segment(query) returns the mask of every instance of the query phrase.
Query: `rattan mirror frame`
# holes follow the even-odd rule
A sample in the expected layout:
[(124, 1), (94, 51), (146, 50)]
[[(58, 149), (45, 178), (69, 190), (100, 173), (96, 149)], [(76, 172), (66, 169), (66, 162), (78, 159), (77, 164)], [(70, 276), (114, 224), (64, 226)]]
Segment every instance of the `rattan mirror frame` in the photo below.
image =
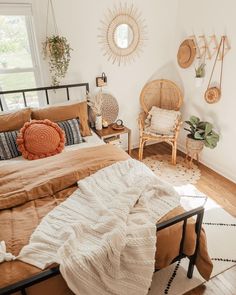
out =
[[(139, 56), (142, 51), (145, 41), (147, 40), (145, 23), (140, 14), (137, 8), (132, 4), (130, 6), (127, 4), (122, 5), (120, 2), (119, 6), (115, 6), (113, 10), (109, 9), (104, 20), (100, 22), (103, 24), (99, 29), (100, 33), (98, 37), (99, 37), (99, 43), (101, 44), (104, 54), (113, 64), (117, 63), (119, 65), (128, 63), (135, 60), (136, 57)], [(131, 44), (126, 48), (122, 48), (118, 47), (115, 41), (115, 32), (117, 27), (122, 24), (127, 24), (133, 32), (133, 38)]]

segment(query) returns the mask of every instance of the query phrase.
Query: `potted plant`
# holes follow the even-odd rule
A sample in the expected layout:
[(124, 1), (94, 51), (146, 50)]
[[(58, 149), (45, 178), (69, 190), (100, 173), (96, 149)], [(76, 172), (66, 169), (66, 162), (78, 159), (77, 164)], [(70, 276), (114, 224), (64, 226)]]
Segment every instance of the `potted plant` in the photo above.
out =
[(206, 64), (205, 63), (201, 63), (196, 69), (195, 67), (195, 81), (196, 87), (200, 87), (202, 86), (205, 75), (205, 68)]
[(47, 37), (45, 42), (43, 42), (43, 48), (44, 58), (49, 60), (49, 68), (52, 78), (52, 86), (56, 86), (60, 84), (60, 80), (65, 77), (66, 73), (67, 73), (71, 57), (71, 51), (72, 49), (66, 38), (58, 35), (54, 35), (50, 37)]
[(96, 130), (101, 130), (103, 126), (102, 115), (102, 100), (103, 100), (102, 96), (102, 92), (100, 90), (99, 93), (92, 98), (88, 95), (87, 98), (88, 105), (90, 106), (92, 110), (94, 115), (95, 115), (95, 126)]
[(210, 148), (213, 149), (216, 147), (219, 140), (219, 135), (213, 130), (213, 126), (210, 122), (201, 121), (198, 117), (194, 116), (190, 116), (190, 120), (184, 122), (190, 127), (188, 128), (183, 128), (189, 132), (187, 136), (186, 144), (187, 148), (187, 151), (191, 153), (189, 154), (200, 153), (204, 147), (205, 146)]

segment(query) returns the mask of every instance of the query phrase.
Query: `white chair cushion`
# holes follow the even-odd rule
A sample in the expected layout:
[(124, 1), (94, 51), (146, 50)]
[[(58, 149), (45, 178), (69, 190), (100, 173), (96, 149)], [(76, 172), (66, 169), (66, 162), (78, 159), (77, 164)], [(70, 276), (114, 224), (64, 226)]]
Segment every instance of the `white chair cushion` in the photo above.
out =
[(149, 114), (145, 122), (146, 124), (145, 131), (149, 133), (160, 135), (166, 135), (173, 136), (177, 124), (182, 114), (178, 111), (162, 109), (157, 107), (153, 106), (149, 113)]

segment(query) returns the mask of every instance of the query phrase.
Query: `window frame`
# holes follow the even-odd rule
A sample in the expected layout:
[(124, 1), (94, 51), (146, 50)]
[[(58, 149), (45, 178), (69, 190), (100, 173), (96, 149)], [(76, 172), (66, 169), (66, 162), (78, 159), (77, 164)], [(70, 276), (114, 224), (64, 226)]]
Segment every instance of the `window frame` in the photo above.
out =
[[(25, 16), (26, 27), (31, 56), (32, 62), (32, 67), (22, 68), (17, 67), (10, 69), (0, 69), (0, 74), (8, 74), (25, 73), (29, 72), (34, 74), (35, 80), (35, 88), (42, 86), (42, 71), (40, 63), (40, 57), (38, 47), (37, 45), (36, 32), (34, 21), (32, 3), (11, 3), (7, 4), (3, 3), (0, 3), (0, 7), (3, 6), (3, 13), (1, 8), (0, 11), (0, 15), (11, 16), (17, 15)], [(3, 104), (3, 109), (8, 110), (7, 102), (3, 96), (1, 97)], [(40, 95), (38, 95), (38, 102), (40, 107), (42, 103)], [(6, 91), (3, 89), (0, 84), (0, 91)], [(26, 88), (23, 85), (22, 88)], [(18, 90), (16, 89), (10, 89), (13, 90)]]

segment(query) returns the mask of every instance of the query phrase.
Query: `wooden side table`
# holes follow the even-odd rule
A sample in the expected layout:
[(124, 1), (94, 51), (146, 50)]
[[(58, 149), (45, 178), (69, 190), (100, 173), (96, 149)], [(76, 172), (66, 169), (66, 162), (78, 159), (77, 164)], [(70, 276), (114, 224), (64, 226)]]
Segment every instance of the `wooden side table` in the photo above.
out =
[(114, 130), (110, 125), (106, 128), (101, 129), (103, 130), (99, 130), (93, 129), (96, 134), (103, 140), (113, 137), (121, 138), (120, 137), (120, 135), (125, 134), (129, 135), (128, 136), (128, 154), (131, 155), (131, 129), (127, 128), (129, 127), (124, 126), (124, 129), (120, 130)]

